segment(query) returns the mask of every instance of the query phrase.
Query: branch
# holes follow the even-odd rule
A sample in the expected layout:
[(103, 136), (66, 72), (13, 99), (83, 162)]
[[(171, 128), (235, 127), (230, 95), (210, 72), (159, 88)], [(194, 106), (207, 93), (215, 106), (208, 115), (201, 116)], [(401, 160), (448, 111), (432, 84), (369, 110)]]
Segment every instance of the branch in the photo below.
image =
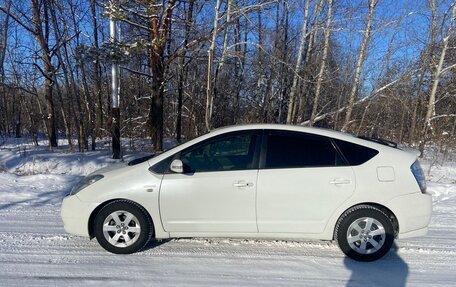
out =
[(429, 121), (435, 120), (440, 118), (451, 117), (456, 117), (456, 114), (446, 114), (444, 115), (438, 115), (430, 118)]
[(150, 31), (149, 27), (142, 25), (138, 23), (132, 21), (132, 20), (125, 18), (119, 18), (116, 20), (118, 20), (122, 22), (124, 22), (138, 28), (148, 31)]
[(147, 77), (148, 78), (152, 78), (152, 75), (147, 73), (142, 72), (128, 68), (129, 67), (120, 66), (120, 69), (126, 70), (134, 74), (135, 74)]
[(453, 68), (454, 68), (456, 67), (456, 63), (454, 64), (449, 66), (445, 68), (440, 71), (440, 75), (443, 75), (444, 74)]
[[(355, 106), (366, 101), (374, 98), (381, 92), (386, 89), (395, 84), (404, 78), (412, 75), (416, 73), (420, 69), (416, 69), (409, 73), (404, 74), (400, 76), (394, 80), (383, 86), (379, 88), (374, 91), (369, 95), (358, 100), (358, 101), (354, 102), (354, 106)], [(318, 116), (314, 119), (314, 123), (324, 119), (328, 117), (344, 111), (348, 108), (348, 106), (344, 106), (334, 111), (328, 112)], [(308, 125), (310, 121), (311, 120), (307, 120), (303, 122), (302, 121), (301, 125)]]
[(9, 85), (5, 83), (0, 83), (0, 85), (2, 85), (10, 89), (18, 89), (23, 91), (29, 94), (34, 96), (38, 96), (39, 95), (35, 92), (31, 91), (24, 87), (17, 85)]
[(63, 46), (70, 42), (73, 39), (81, 33), (81, 31), (77, 31), (75, 34), (62, 41), (60, 41), (57, 43), (51, 48), (50, 49), (51, 53), (51, 57)]
[(39, 70), (42, 75), (50, 81), (52, 82), (50, 83), (54, 83), (54, 79), (45, 72), (37, 63), (33, 63), (33, 67), (34, 66)]
[(21, 26), (28, 31), (33, 34), (36, 35), (38, 34), (37, 31), (30, 27), (26, 24), (17, 16), (6, 9), (4, 7), (0, 6), (0, 11), (8, 15), (14, 20)]
[[(226, 22), (218, 27), (215, 33), (218, 34), (224, 30), (232, 24), (235, 24), (237, 20), (244, 16), (248, 13), (255, 10), (264, 5), (268, 5), (277, 2), (277, 0), (272, 0), (267, 2), (259, 4), (246, 7), (243, 9), (236, 12), (239, 14), (231, 18), (231, 20)], [(213, 33), (211, 30), (211, 32), (194, 40), (190, 42), (185, 46), (179, 49), (172, 55), (168, 59), (168, 64), (177, 58), (183, 55), (186, 51), (200, 43), (207, 40), (212, 37)]]

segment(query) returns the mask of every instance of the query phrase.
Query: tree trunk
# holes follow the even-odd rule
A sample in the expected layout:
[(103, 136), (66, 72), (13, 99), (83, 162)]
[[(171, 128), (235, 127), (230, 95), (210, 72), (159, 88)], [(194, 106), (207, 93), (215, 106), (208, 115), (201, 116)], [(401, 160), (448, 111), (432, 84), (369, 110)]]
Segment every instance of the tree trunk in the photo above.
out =
[(288, 77), (286, 76), (286, 72), (289, 68), (284, 64), (288, 62), (289, 50), (288, 52), (289, 39), (288, 35), (289, 31), (289, 7), (287, 1), (282, 1), (283, 11), (286, 14), (282, 17), (282, 21), (281, 25), (283, 29), (283, 36), (281, 48), (281, 62), (279, 75), (280, 79), (279, 87), (281, 88), (277, 92), (279, 93), (278, 102), (278, 116), (276, 120), (278, 124), (283, 122), (282, 116), (284, 105), (283, 101), (286, 97), (288, 92)]
[(418, 84), (416, 91), (416, 101), (413, 106), (413, 110), (411, 120), (411, 125), (409, 135), (409, 143), (413, 144), (416, 140), (416, 133), (417, 135), (416, 129), (417, 123), (417, 119), (419, 108), (422, 104), (421, 87), (422, 89), (424, 77), (427, 71), (426, 67), (422, 72), (419, 77)]
[[(64, 108), (64, 105), (62, 93), (57, 81), (56, 75), (54, 75), (54, 80), (56, 83), (56, 87), (57, 97), (60, 102), (60, 111), (64, 124), (65, 129), (65, 133), (67, 138), (70, 150), (73, 150), (72, 136), (71, 129), (71, 121), (70, 116), (68, 116)], [(63, 72), (65, 85), (66, 85), (66, 89), (71, 98), (72, 93), (71, 92), (71, 87), (68, 76), (69, 72), (59, 49), (56, 49), (55, 52)], [(62, 38), (59, 28), (58, 21), (55, 12), (55, 7), (51, 7), (50, 11), (51, 17), (51, 21), (53, 25), (55, 38), (61, 40)]]
[(163, 115), (164, 94), (164, 50), (169, 40), (169, 29), (171, 22), (171, 17), (174, 7), (174, 1), (168, 1), (168, 5), (164, 13), (162, 23), (158, 16), (158, 0), (150, 1), (149, 8), (149, 15), (151, 16), (148, 23), (150, 43), (154, 44), (150, 46), (149, 53), (149, 64), (151, 68), (152, 75), (151, 92), (151, 100), (149, 113), (150, 129), (153, 147), (154, 152), (163, 150), (163, 133), (164, 119)]
[(57, 147), (57, 140), (55, 118), (55, 109), (53, 95), (53, 77), (55, 71), (51, 61), (50, 55), (51, 55), (48, 42), (50, 29), (49, 28), (48, 8), (47, 1), (43, 1), (44, 19), (41, 19), (41, 16), (39, 4), (37, 0), (31, 0), (30, 2), (32, 13), (32, 20), (34, 25), (35, 31), (34, 35), (41, 49), (41, 56), (44, 66), (44, 70), (43, 70), (45, 79), (44, 84), (45, 85), (44, 90), (47, 112), (48, 113), (46, 117), (47, 121), (47, 130), (49, 143), (50, 147)]
[[(12, 2), (8, 0), (8, 5), (6, 9), (6, 14), (4, 24), (0, 22), (0, 79), (1, 83), (5, 82), (5, 75), (4, 64), (6, 55), (8, 39), (9, 19), (9, 14)], [(0, 111), (2, 124), (0, 126), (0, 135), (2, 132), (6, 132), (7, 128), (1, 128), (5, 126), (4, 125), (8, 126), (8, 110), (7, 95), (4, 84), (0, 85), (0, 92), (2, 97), (1, 99), (3, 102), (1, 106), (1, 110)]]
[[(181, 142), (182, 132), (182, 110), (183, 102), (184, 82), (187, 76), (188, 68), (188, 63), (185, 62), (185, 57), (186, 53), (184, 53), (179, 60), (179, 64), (180, 68), (178, 84), (178, 103), (177, 108), (176, 131), (176, 138), (179, 143)], [(189, 5), (187, 12), (187, 16), (185, 28), (184, 45), (187, 46), (190, 35), (190, 31), (192, 24), (193, 20), (193, 16), (194, 0), (190, 0)]]
[(307, 37), (307, 24), (308, 20), (309, 0), (306, 0), (305, 4), (304, 17), (301, 32), (301, 37), (298, 52), (298, 56), (295, 67), (293, 75), (292, 86), (290, 92), (288, 104), (288, 109), (286, 123), (291, 124), (293, 120), (293, 114), (295, 99), (295, 95), (296, 93), (300, 69), (302, 60), (303, 52)]
[[(101, 83), (101, 70), (98, 53), (99, 49), (98, 36), (98, 28), (96, 8), (96, 0), (91, 0), (90, 7), (92, 16), (93, 34), (93, 43), (94, 47), (97, 51), (93, 62), (94, 78), (94, 90), (96, 105), (96, 115), (95, 132), (95, 136), (99, 138), (101, 137), (101, 131), (103, 127), (103, 107)], [(93, 150), (96, 148), (93, 146)]]
[(322, 58), (319, 72), (317, 77), (317, 81), (312, 111), (309, 123), (309, 126), (313, 126), (315, 118), (317, 114), (318, 103), (320, 95), (322, 82), (324, 77), (325, 69), (330, 41), (330, 29), (332, 14), (332, 10), (333, 0), (328, 0), (328, 6), (327, 19), (325, 31), (325, 39)]
[[(220, 58), (216, 66), (215, 71), (213, 89), (213, 99), (219, 99), (219, 103), (225, 103), (229, 102), (227, 96), (228, 90), (223, 92), (218, 96), (218, 85), (219, 79), (224, 67), (227, 56), (227, 49), (228, 41), (229, 27), (224, 28), (223, 45)], [(227, 0), (226, 9), (226, 21), (228, 24), (231, 20), (231, 10), (232, 0)], [(227, 112), (228, 108), (220, 109), (218, 113), (219, 117), (218, 125), (223, 125), (224, 121), (226, 117), (225, 113)]]
[(73, 146), (71, 129), (71, 125), (70, 123), (71, 121), (64, 108), (64, 104), (61, 90), (57, 81), (56, 82), (56, 86), (55, 84), (58, 99), (60, 103), (60, 111), (63, 121), (65, 129), (65, 134), (68, 141), (69, 148), (72, 152), (74, 148)]
[[(325, 0), (320, 0), (316, 2), (314, 7), (311, 27), (309, 27), (309, 40), (306, 49), (305, 55), (306, 55), (304, 63), (309, 63), (312, 54), (316, 36), (317, 32), (318, 34), (318, 29), (314, 29), (314, 26), (319, 27), (319, 20), (320, 14)], [(310, 71), (310, 68), (304, 66), (302, 74), (304, 79), (301, 89), (301, 96), (299, 97), (299, 101), (297, 113), (298, 114), (297, 118), (297, 122), (301, 123), (304, 117), (306, 101), (306, 97), (308, 86), (309, 88), (308, 82), (311, 79), (308, 79)]]
[[(245, 77), (245, 68), (247, 53), (247, 43), (249, 31), (245, 26), (244, 39), (244, 46), (241, 55), (241, 46), (236, 44), (235, 48), (236, 54), (241, 56), (236, 62), (235, 69), (236, 84), (236, 88), (235, 93), (233, 99), (233, 110), (231, 124), (235, 125), (238, 121), (240, 112), (240, 95), (242, 87), (243, 82)], [(241, 32), (241, 28), (240, 19), (237, 19), (237, 23), (235, 27), (235, 39), (236, 43), (240, 43), (242, 38)]]
[(424, 124), (419, 148), (422, 156), (424, 149), (427, 138), (426, 138), (428, 130), (431, 129), (431, 118), (435, 113), (436, 92), (438, 87), (440, 76), (446, 53), (448, 46), (450, 35), (448, 35), (443, 39), (443, 43), (439, 60), (438, 64), (434, 71), (432, 85), (429, 97), (426, 115), (424, 120)]
[(355, 100), (356, 95), (359, 83), (360, 76), (366, 53), (368, 44), (370, 39), (371, 32), (373, 19), (373, 15), (375, 10), (375, 7), (378, 1), (379, 0), (369, 0), (369, 11), (367, 21), (366, 28), (364, 32), (363, 39), (360, 49), (359, 55), (356, 67), (354, 78), (350, 95), (344, 123), (342, 130), (347, 130), (350, 123), (352, 111), (354, 106)]
[(212, 127), (213, 97), (213, 89), (212, 84), (213, 86), (212, 72), (213, 66), (214, 56), (218, 27), (219, 16), (219, 12), (221, 5), (222, 0), (217, 0), (215, 8), (215, 13), (214, 18), (212, 38), (210, 46), (208, 52), (208, 62), (207, 73), (206, 96), (205, 122), (207, 131), (210, 131)]
[(154, 151), (161, 151), (163, 148), (162, 144), (163, 134), (163, 124), (164, 126), (163, 118), (164, 106), (163, 108), (164, 100), (164, 88), (163, 84), (164, 76), (164, 71), (163, 60), (162, 55), (158, 55), (154, 52), (152, 52), (150, 58), (151, 65), (153, 77), (152, 76), (152, 81), (151, 102), (150, 107), (149, 118), (151, 126), (151, 135), (153, 147)]

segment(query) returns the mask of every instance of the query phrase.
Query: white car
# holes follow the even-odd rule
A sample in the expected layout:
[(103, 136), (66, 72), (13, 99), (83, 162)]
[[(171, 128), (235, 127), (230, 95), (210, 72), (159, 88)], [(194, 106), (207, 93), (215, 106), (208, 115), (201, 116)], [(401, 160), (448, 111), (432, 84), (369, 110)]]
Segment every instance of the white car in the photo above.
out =
[(141, 163), (114, 170), (96, 172), (82, 180), (63, 201), (61, 213), (66, 231), (72, 234), (97, 238), (100, 245), (110, 252), (124, 254), (142, 250), (151, 239), (194, 237), (301, 239), (336, 240), (344, 253), (355, 260), (364, 261), (376, 260), (387, 253), (395, 239), (426, 235), (432, 209), (431, 197), (426, 191), (425, 179), (415, 154), (403, 151), (390, 142), (376, 139), (362, 139), (348, 134), (322, 129), (285, 125), (257, 124), (221, 128), (171, 149)]

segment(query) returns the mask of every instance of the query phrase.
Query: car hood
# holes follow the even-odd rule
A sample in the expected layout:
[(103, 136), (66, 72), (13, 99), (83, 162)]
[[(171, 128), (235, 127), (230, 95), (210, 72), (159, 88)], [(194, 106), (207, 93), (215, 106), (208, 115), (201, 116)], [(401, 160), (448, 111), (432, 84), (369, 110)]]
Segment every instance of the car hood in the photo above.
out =
[(155, 154), (151, 154), (145, 156), (132, 159), (132, 160), (115, 163), (102, 168), (95, 171), (88, 175), (100, 174), (104, 175), (113, 171), (130, 167), (140, 164), (147, 161), (155, 156)]

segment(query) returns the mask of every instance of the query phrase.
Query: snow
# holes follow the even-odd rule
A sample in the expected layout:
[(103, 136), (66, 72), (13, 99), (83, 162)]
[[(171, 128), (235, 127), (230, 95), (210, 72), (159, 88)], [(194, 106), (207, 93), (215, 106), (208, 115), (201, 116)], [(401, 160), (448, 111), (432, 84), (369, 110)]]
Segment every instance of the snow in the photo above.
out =
[[(135, 284), (139, 286), (246, 286), (400, 286), (456, 286), (456, 159), (437, 160), (433, 157), (427, 158), (422, 164), (428, 176), (428, 190), (433, 196), (434, 210), (429, 233), (424, 237), (397, 241), (392, 251), (378, 261), (366, 263), (355, 262), (345, 257), (334, 242), (313, 242), (219, 239), (181, 239), (152, 242), (145, 251), (130, 255), (113, 255), (103, 250), (96, 241), (66, 234), (59, 213), (62, 199), (79, 179), (99, 168), (120, 163), (109, 158), (109, 150), (104, 146), (100, 151), (81, 153), (70, 153), (65, 146), (51, 151), (43, 146), (37, 148), (22, 140), (7, 139), (0, 147), (0, 286), (87, 286)], [(124, 157), (128, 160), (145, 153), (130, 152)]]

